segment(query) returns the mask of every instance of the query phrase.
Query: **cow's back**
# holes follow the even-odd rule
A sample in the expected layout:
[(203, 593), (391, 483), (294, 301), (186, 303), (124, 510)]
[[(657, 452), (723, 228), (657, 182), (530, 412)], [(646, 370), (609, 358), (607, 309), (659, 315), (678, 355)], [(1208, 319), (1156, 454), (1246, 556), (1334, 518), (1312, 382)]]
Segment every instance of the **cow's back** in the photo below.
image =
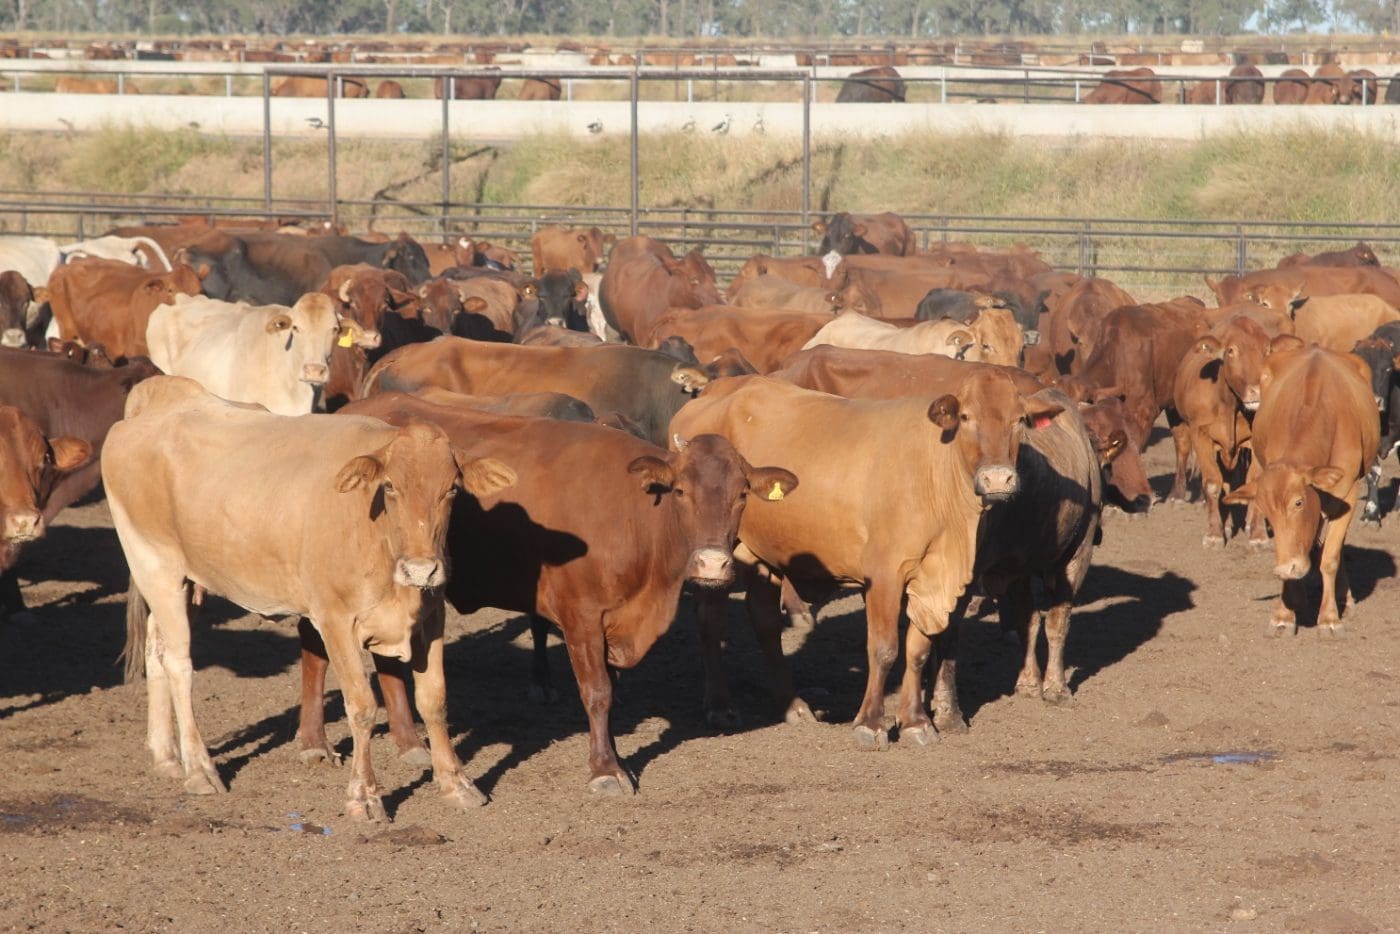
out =
[(1379, 427), (1369, 371), (1361, 359), (1349, 353), (1336, 353), (1314, 345), (1303, 349), (1274, 352), (1265, 363), (1261, 404), (1253, 423), (1253, 447), (1263, 466), (1283, 461), (1314, 466), (1329, 465), (1341, 468), (1346, 476), (1335, 492), (1344, 493), (1371, 463), (1379, 442)]

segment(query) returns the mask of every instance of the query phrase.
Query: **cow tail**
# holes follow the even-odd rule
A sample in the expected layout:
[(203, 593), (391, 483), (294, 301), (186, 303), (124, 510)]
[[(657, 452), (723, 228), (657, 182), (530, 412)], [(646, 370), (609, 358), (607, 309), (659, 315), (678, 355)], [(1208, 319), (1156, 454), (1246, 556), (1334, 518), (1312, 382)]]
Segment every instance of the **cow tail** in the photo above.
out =
[(149, 607), (132, 578), (129, 583), (126, 613), (126, 642), (118, 661), (125, 661), (124, 683), (132, 683), (144, 674)]

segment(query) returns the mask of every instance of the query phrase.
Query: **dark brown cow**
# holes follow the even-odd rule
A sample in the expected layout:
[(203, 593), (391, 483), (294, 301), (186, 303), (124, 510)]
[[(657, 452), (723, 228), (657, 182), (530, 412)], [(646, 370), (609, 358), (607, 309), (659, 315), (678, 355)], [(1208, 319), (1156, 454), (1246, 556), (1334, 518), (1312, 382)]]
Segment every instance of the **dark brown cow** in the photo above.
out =
[(519, 100), (532, 101), (540, 100), (547, 101), (559, 101), (562, 95), (561, 80), (557, 78), (541, 78), (529, 77), (523, 81), (519, 96)]
[(1294, 105), (1303, 104), (1308, 97), (1310, 81), (1306, 71), (1296, 68), (1291, 68), (1282, 72), (1279, 79), (1273, 84), (1273, 97), (1275, 105)]
[(11, 269), (0, 273), (0, 346), (11, 348), (22, 348), (29, 345), (26, 329), (29, 308), (35, 297), (29, 282), (18, 272)]
[(833, 320), (830, 314), (795, 311), (785, 309), (735, 308), (731, 306), (718, 305), (692, 309), (672, 308), (661, 316), (640, 345), (657, 349), (667, 338), (679, 337), (688, 342), (698, 360), (710, 360), (730, 349), (736, 349), (761, 373), (768, 373), (780, 367), (825, 325)]
[[(53, 353), (0, 349), (0, 405), (16, 406), (48, 438), (71, 436), (88, 444), (94, 460), (61, 477), (46, 498), (43, 521), (49, 522), (59, 511), (96, 489), (100, 477), (97, 459), (110, 426), (122, 418), (126, 397), (134, 385), (159, 371), (143, 358), (114, 369), (85, 367)], [(0, 611), (21, 612), (25, 608), (13, 571), (0, 574)]]
[(815, 221), (811, 227), (823, 237), (816, 253), (823, 256), (831, 251), (844, 255), (862, 253), (880, 253), (898, 256), (910, 255), (916, 252), (916, 239), (904, 220), (898, 215), (891, 212), (869, 215), (843, 213), (834, 214), (827, 222)]
[(1161, 83), (1151, 68), (1139, 67), (1130, 69), (1115, 69), (1104, 72), (1102, 81), (1083, 100), (1084, 104), (1157, 104), (1161, 102)]
[(894, 67), (883, 65), (853, 73), (843, 81), (836, 99), (836, 103), (903, 102), (906, 98), (906, 87), (899, 73)]
[(1302, 348), (1294, 338), (1283, 337), (1263, 368), (1262, 401), (1253, 423), (1253, 449), (1260, 468), (1255, 479), (1225, 497), (1225, 503), (1252, 502), (1268, 520), (1274, 534), (1276, 575), (1283, 580), (1282, 593), (1265, 633), (1296, 632), (1297, 615), (1306, 597), (1302, 581), (1315, 559), (1321, 573), (1322, 590), (1317, 622), (1320, 633), (1336, 635), (1342, 630), (1341, 615), (1350, 603), (1350, 589), (1343, 561), (1343, 547), (1363, 476), (1372, 462), (1379, 438), (1379, 426), (1368, 367), (1360, 358), (1315, 347)]
[(435, 386), (464, 394), (503, 395), (521, 392), (561, 392), (583, 400), (600, 416), (618, 411), (641, 427), (655, 444), (665, 443), (668, 421), (682, 405), (709, 381), (707, 375), (662, 353), (614, 344), (575, 348), (513, 345), (445, 337), (431, 343), (406, 346), (387, 355), (365, 376), (366, 395), (389, 391), (413, 391), (424, 386)]
[[(1265, 84), (1262, 78), (1262, 72), (1252, 64), (1241, 64), (1233, 67), (1229, 73), (1230, 77), (1236, 79), (1226, 82), (1226, 101), (1231, 104), (1262, 104), (1265, 96)], [(1242, 78), (1255, 79), (1257, 80), (1237, 80)]]
[[(314, 76), (289, 76), (284, 78), (273, 87), (271, 93), (275, 97), (285, 97), (326, 98), (328, 94), (328, 79)], [(364, 98), (368, 96), (368, 89), (365, 81), (358, 78), (346, 77), (337, 77), (339, 96), (347, 98)]]
[(403, 99), (406, 97), (404, 89), (400, 83), (391, 79), (387, 79), (379, 82), (375, 90), (374, 97), (378, 99)]
[(698, 250), (693, 250), (678, 261), (663, 244), (645, 237), (633, 237), (615, 243), (599, 289), (599, 301), (605, 319), (609, 325), (629, 340), (635, 341), (649, 332), (654, 323), (669, 307), (695, 308), (722, 303), (716, 284), (714, 272)]
[(48, 352), (81, 365), (109, 369), (115, 365), (101, 344), (86, 346), (76, 341), (65, 341), (59, 338), (48, 338)]
[[(795, 692), (779, 646), (781, 579), (862, 587), (866, 603), (868, 676), (864, 699), (854, 722), (856, 744), (881, 749), (889, 744), (884, 719), (885, 680), (898, 655), (898, 621), (905, 598), (911, 623), (906, 646), (906, 669), (897, 716), (902, 738), (925, 745), (934, 738), (933, 725), (922, 703), (921, 676), (933, 638), (943, 632), (973, 573), (977, 528), (986, 502), (1012, 497), (1019, 486), (1015, 463), (1028, 423), (1050, 422), (1063, 406), (1021, 397), (1009, 375), (980, 369), (961, 381), (956, 394), (885, 401), (843, 399), (760, 376), (720, 381), (678, 414), (670, 428), (679, 437), (716, 433), (728, 438), (745, 458), (767, 460), (778, 450), (804, 482), (781, 506), (752, 502), (740, 523), (738, 556), (753, 564), (746, 575), (748, 612), (769, 661), (773, 693), (790, 720), (812, 718), (811, 711)], [(706, 707), (722, 713), (729, 699), (717, 662), (726, 601), (720, 594), (704, 594), (698, 610), (705, 635)], [(911, 474), (905, 465), (915, 458), (921, 469)]]
[(1096, 348), (1077, 375), (1064, 378), (1061, 383), (1070, 398), (1091, 402), (1114, 395), (1123, 397), (1128, 418), (1143, 440), (1148, 438), (1152, 424), (1163, 410), (1171, 407), (1175, 376), (1182, 359), (1206, 326), (1201, 306), (1190, 299), (1179, 299), (1172, 302), (1130, 306), (1116, 309), (1104, 318)]
[(1379, 84), (1376, 74), (1368, 69), (1362, 68), (1349, 71), (1346, 75), (1347, 80), (1350, 84), (1351, 97), (1350, 102), (1355, 105), (1373, 105), (1381, 103), (1379, 95)]
[(1323, 104), (1349, 104), (1351, 99), (1350, 94), (1351, 86), (1342, 68), (1334, 64), (1324, 64), (1317, 67), (1303, 103), (1308, 105)]
[(62, 339), (102, 344), (113, 359), (149, 355), (145, 331), (151, 314), (159, 305), (172, 303), (177, 294), (200, 295), (202, 282), (191, 267), (178, 263), (170, 273), (156, 273), (118, 261), (88, 258), (73, 261), (58, 267), (51, 276), (49, 286), (50, 305)]
[(544, 271), (552, 269), (575, 269), (581, 274), (594, 272), (601, 266), (609, 244), (615, 242), (615, 236), (610, 233), (606, 234), (596, 227), (585, 229), (568, 229), (561, 227), (548, 227), (538, 231), (530, 238), (534, 273), (538, 276)]
[(16, 406), (0, 404), (0, 582), (0, 621), (11, 612), (23, 612), (23, 600), (17, 600), (18, 588), (11, 572), (19, 557), (22, 545), (42, 536), (47, 527), (46, 516), (50, 495), (61, 478), (92, 461), (93, 451), (89, 442), (73, 437), (46, 438), (43, 431)]
[[(509, 454), (518, 471), (518, 484), (506, 492), (454, 505), (447, 545), (454, 569), (445, 596), (462, 613), (488, 606), (526, 612), (560, 626), (589, 721), (589, 790), (614, 794), (635, 790), (635, 780), (618, 761), (609, 723), (612, 694), (610, 670), (634, 667), (674, 620), (682, 585), (688, 581), (702, 588), (726, 588), (734, 578), (733, 548), (746, 501), (781, 500), (797, 488), (799, 479), (781, 467), (751, 467), (725, 439), (711, 435), (692, 436), (677, 454), (601, 426), (493, 415), (440, 406), (396, 393), (355, 403), (346, 413), (376, 416), (398, 426), (417, 419), (439, 425), (456, 445), (475, 457)], [(320, 685), (303, 693), (303, 745), (324, 746), (324, 733), (319, 730)], [(538, 642), (536, 684), (548, 677)], [(381, 676), (387, 698), (404, 690)]]
[[(447, 80), (451, 82), (446, 88), (450, 93), (450, 98), (458, 100), (489, 100), (494, 99), (499, 89), (502, 78), (498, 75), (483, 77), (455, 77)], [(434, 98), (441, 99), (444, 95), (444, 79), (440, 77), (434, 80)]]

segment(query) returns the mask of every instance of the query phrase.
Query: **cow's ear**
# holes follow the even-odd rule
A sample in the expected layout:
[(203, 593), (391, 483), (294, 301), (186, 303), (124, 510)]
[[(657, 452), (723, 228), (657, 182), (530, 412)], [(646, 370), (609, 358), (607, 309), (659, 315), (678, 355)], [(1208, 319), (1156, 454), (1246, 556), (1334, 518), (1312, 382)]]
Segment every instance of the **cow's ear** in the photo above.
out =
[(1064, 411), (1064, 406), (1054, 402), (1033, 397), (1026, 400), (1025, 405), (1025, 417), (1028, 424), (1035, 430), (1039, 430), (1049, 426), (1057, 416)]
[(286, 314), (278, 314), (269, 320), (266, 326), (267, 333), (275, 333), (287, 330), (293, 325), (290, 316)]
[(389, 303), (396, 310), (400, 309), (416, 301), (418, 297), (415, 293), (401, 291), (391, 287), (388, 289)]
[(819, 234), (825, 234), (828, 225), (821, 221), (814, 221), (811, 226), (814, 231)]
[(461, 474), (461, 485), (464, 490), (478, 497), (486, 496), (514, 486), (518, 479), (516, 472), (506, 464), (492, 457), (472, 458), (454, 450), (454, 456)]
[(958, 426), (960, 411), (960, 405), (956, 396), (949, 394), (938, 398), (930, 405), (927, 414), (930, 421), (944, 431), (952, 431)]
[(588, 298), (590, 291), (587, 284), (580, 280), (574, 284), (574, 299), (578, 302), (585, 302)]
[(1309, 296), (1303, 294), (1300, 288), (1288, 301), (1288, 309), (1290, 316), (1297, 312), (1295, 311), (1308, 301)]
[(1303, 341), (1294, 335), (1282, 334), (1271, 340), (1268, 353), (1271, 355), (1285, 351), (1298, 350), (1302, 349), (1305, 345)]
[(538, 291), (536, 284), (532, 282), (525, 284), (520, 290), (523, 297), (527, 299), (532, 299), (536, 298)]
[(362, 455), (351, 459), (339, 472), (336, 479), (336, 487), (339, 492), (344, 493), (363, 485), (375, 484), (384, 474), (384, 467), (381, 461), (371, 455)]
[(489, 306), (488, 302), (479, 296), (470, 296), (462, 301), (463, 311), (471, 313), (481, 313), (486, 311)]
[(959, 329), (949, 333), (947, 340), (950, 345), (955, 348), (955, 359), (964, 360), (968, 351), (976, 345), (976, 337), (970, 331)]
[(1223, 355), (1223, 347), (1219, 340), (1213, 336), (1207, 335), (1198, 340), (1196, 346), (1197, 352), (1205, 356), (1218, 359)]
[(659, 458), (649, 455), (643, 455), (633, 460), (628, 466), (628, 472), (640, 479), (642, 491), (650, 493), (669, 492), (675, 483), (674, 471), (670, 464)]
[(38, 304), (41, 304), (49, 301), (50, 295), (49, 289), (45, 286), (32, 288), (32, 301)]
[(836, 291), (830, 291), (825, 294), (824, 298), (827, 304), (831, 306), (835, 310), (841, 309), (841, 295)]
[(90, 443), (84, 440), (71, 437), (61, 437), (50, 442), (54, 465), (61, 472), (67, 473), (75, 470), (85, 465), (92, 459), (93, 453)]
[(780, 501), (798, 487), (798, 478), (787, 469), (771, 467), (750, 468), (747, 475), (748, 487), (751, 492), (769, 501)]
[(688, 393), (697, 395), (710, 381), (709, 376), (702, 370), (693, 366), (683, 364), (675, 367), (671, 374), (671, 380), (682, 387)]
[(1226, 494), (1223, 498), (1224, 504), (1233, 505), (1245, 504), (1251, 501), (1257, 493), (1252, 483), (1247, 483), (1242, 486)]
[(1127, 442), (1126, 433), (1121, 429), (1114, 429), (1105, 441), (1096, 441), (1095, 447), (1102, 464), (1106, 465), (1111, 463), (1125, 449)]
[(581, 244), (587, 244), (588, 240), (588, 236), (583, 233), (578, 233), (576, 236), (577, 241)]
[(1340, 484), (1345, 477), (1344, 471), (1334, 466), (1322, 466), (1309, 470), (1307, 479), (1310, 485), (1320, 490), (1330, 490)]

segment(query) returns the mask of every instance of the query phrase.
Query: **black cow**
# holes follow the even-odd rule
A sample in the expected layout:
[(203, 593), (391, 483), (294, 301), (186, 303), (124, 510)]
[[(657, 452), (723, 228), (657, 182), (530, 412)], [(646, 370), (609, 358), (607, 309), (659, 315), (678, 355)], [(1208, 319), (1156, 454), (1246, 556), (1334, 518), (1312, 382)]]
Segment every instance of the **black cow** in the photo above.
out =
[(1380, 327), (1368, 337), (1358, 342), (1353, 352), (1366, 362), (1371, 371), (1373, 379), (1373, 393), (1379, 404), (1381, 423), (1381, 433), (1377, 459), (1366, 475), (1367, 488), (1361, 520), (1379, 524), (1381, 519), (1379, 503), (1379, 484), (1384, 458), (1394, 450), (1400, 458), (1400, 372), (1400, 322), (1391, 322)]
[(535, 327), (552, 326), (589, 334), (586, 303), (590, 291), (577, 269), (564, 270), (549, 270), (539, 277), (528, 281), (520, 290), (523, 299), (517, 307), (514, 318), (516, 341)]
[(896, 69), (890, 66), (881, 66), (856, 72), (844, 80), (837, 97), (837, 103), (905, 102), (906, 90), (905, 85)]
[(304, 294), (322, 288), (334, 267), (362, 263), (400, 272), (416, 287), (430, 277), (427, 258), (421, 246), (404, 235), (384, 243), (373, 243), (346, 236), (308, 236), (277, 234), (248, 234), (236, 238), (219, 233), (187, 248), (176, 254), (202, 274), (204, 294), (220, 300), (270, 304), (292, 305)]

